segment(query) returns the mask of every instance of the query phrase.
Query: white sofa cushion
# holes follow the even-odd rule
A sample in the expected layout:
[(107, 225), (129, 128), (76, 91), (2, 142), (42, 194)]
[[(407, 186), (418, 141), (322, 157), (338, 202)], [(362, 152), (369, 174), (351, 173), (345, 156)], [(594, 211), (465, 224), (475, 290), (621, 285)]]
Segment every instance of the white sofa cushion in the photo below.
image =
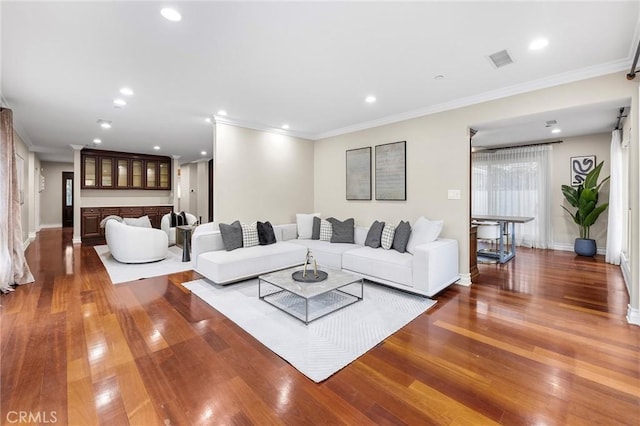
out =
[(415, 254), (415, 247), (419, 245), (435, 241), (439, 236), (443, 227), (443, 220), (438, 220), (432, 221), (421, 216), (415, 223), (412, 229), (406, 249), (409, 253)]
[(305, 247), (284, 241), (269, 245), (256, 246), (230, 251), (220, 250), (205, 252), (198, 255), (196, 271), (218, 284), (226, 284), (273, 271), (303, 264), (307, 251)]
[(320, 217), (320, 213), (315, 213), (311, 214), (296, 214), (296, 218), (298, 237), (302, 239), (312, 239), (313, 223), (313, 217), (315, 216)]
[(406, 253), (400, 253), (394, 250), (374, 249), (370, 247), (360, 247), (344, 252), (342, 258), (342, 268), (346, 270), (370, 276), (376, 277), (393, 282), (409, 286), (413, 285), (413, 255)]
[(319, 240), (311, 240), (300, 239), (296, 240), (291, 240), (291, 242), (305, 247), (311, 250), (312, 253), (319, 266), (324, 266), (336, 269), (342, 269), (342, 257), (344, 252), (358, 247), (357, 245), (348, 243), (332, 243)]
[(147, 215), (137, 218), (123, 218), (123, 221), (126, 225), (133, 226), (149, 228), (153, 228), (152, 227), (149, 217)]

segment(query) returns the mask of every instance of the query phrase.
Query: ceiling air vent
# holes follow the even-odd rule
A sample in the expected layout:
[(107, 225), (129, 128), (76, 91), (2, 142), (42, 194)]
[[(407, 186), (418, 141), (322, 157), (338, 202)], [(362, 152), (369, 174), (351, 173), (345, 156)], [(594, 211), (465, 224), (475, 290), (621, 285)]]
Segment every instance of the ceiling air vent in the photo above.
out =
[(496, 68), (500, 68), (510, 64), (513, 63), (513, 60), (507, 51), (508, 50), (503, 50), (490, 55), (489, 57)]
[(549, 120), (545, 122), (545, 127), (552, 127), (552, 126), (557, 124), (557, 121), (555, 120)]

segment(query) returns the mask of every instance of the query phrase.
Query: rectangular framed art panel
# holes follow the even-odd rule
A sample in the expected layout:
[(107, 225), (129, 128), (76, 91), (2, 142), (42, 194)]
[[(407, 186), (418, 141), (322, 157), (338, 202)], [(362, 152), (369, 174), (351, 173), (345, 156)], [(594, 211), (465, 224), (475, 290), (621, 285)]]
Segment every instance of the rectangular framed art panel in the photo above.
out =
[(571, 186), (577, 186), (583, 183), (588, 173), (595, 168), (596, 164), (596, 155), (587, 155), (589, 156), (570, 157), (571, 179)]
[(376, 200), (406, 201), (406, 141), (399, 142), (380, 145), (375, 146), (375, 181)]
[(371, 200), (371, 171), (371, 147), (346, 150), (346, 200)]

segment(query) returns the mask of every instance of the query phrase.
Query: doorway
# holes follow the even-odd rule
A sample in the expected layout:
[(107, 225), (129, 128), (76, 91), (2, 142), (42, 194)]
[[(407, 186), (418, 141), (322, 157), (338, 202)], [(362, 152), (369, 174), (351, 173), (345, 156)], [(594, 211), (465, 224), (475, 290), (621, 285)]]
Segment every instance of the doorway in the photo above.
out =
[(62, 172), (62, 227), (73, 227), (74, 221), (74, 207), (73, 209), (74, 203), (73, 191), (74, 183), (74, 172)]

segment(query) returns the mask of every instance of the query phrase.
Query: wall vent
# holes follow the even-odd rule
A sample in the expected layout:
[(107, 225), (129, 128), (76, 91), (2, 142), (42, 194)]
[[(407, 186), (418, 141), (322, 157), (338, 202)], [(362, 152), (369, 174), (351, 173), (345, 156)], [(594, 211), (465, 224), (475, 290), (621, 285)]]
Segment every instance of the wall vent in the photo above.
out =
[(503, 50), (490, 55), (489, 57), (496, 68), (501, 68), (514, 62), (507, 50)]
[(552, 127), (552, 126), (557, 124), (557, 121), (555, 120), (549, 120), (545, 122), (545, 127)]

